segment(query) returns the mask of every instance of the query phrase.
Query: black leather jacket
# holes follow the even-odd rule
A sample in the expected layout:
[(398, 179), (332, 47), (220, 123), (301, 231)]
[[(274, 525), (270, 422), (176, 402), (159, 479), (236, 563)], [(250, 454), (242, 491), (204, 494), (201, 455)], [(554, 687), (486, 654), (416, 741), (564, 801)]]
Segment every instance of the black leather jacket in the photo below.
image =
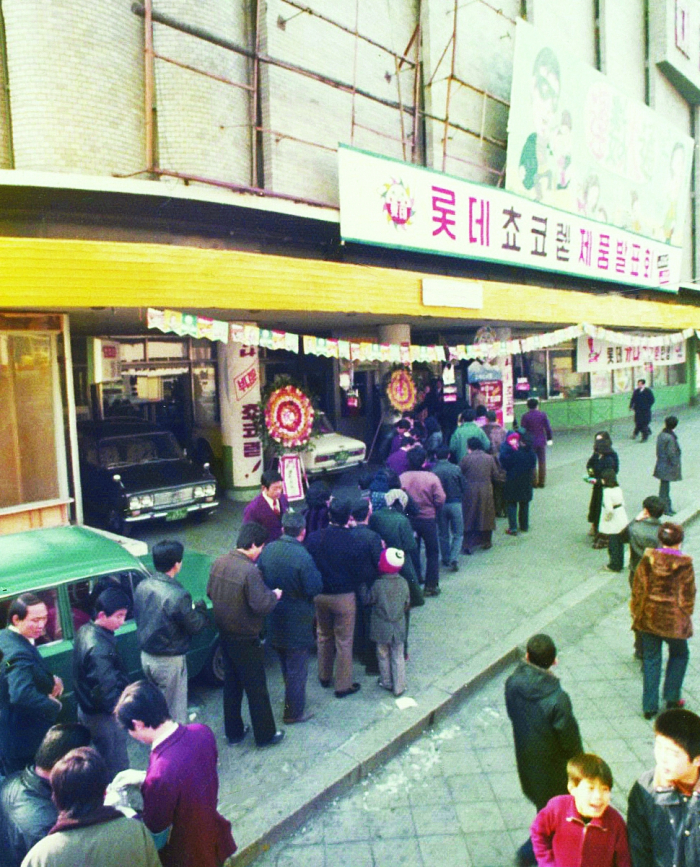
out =
[(4, 779), (0, 787), (0, 867), (19, 867), (27, 853), (38, 841), (47, 835), (49, 830), (56, 822), (57, 810), (51, 799), (51, 787), (49, 781), (38, 776), (31, 766)]
[(75, 639), (73, 661), (74, 690), (79, 707), (86, 714), (111, 714), (124, 688), (129, 682), (128, 674), (117, 648), (116, 638), (113, 632), (90, 621), (80, 628)]
[(137, 636), (140, 649), (150, 654), (158, 656), (173, 656), (186, 654), (191, 644), (191, 636), (199, 632), (206, 624), (208, 620), (204, 607), (193, 607), (191, 596), (176, 579), (157, 573), (140, 582), (134, 594), (134, 613), (137, 625)]

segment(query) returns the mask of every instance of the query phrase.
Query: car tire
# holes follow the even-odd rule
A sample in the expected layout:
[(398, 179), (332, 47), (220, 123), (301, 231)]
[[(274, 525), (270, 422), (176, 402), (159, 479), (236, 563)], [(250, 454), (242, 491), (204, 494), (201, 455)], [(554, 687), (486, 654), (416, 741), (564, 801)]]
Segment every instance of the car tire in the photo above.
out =
[(112, 507), (107, 513), (105, 521), (105, 529), (118, 535), (126, 536), (130, 535), (130, 525), (126, 524), (122, 516), (118, 510)]
[(201, 675), (205, 683), (212, 687), (219, 688), (223, 687), (224, 681), (224, 672), (223, 651), (220, 643), (218, 640), (213, 648), (211, 653), (202, 670)]

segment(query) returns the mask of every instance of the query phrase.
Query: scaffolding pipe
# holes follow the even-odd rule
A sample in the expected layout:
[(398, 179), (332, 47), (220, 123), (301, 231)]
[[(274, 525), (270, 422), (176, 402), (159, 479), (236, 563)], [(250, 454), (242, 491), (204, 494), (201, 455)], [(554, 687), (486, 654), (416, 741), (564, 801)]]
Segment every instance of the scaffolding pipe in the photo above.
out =
[[(223, 188), (235, 192), (245, 193), (267, 198), (277, 198), (302, 204), (328, 209), (339, 210), (338, 206), (333, 205), (329, 203), (285, 193), (274, 192), (251, 186), (235, 184), (215, 179), (158, 168), (154, 168), (153, 173), (160, 176), (172, 177), (186, 182), (197, 183)], [(146, 170), (125, 175), (113, 175), (117, 177), (133, 177), (140, 174), (144, 174)]]
[(153, 58), (167, 63), (197, 74), (243, 90), (251, 91), (253, 86), (248, 84), (233, 81), (224, 77), (198, 68), (153, 51)]
[(0, 56), (2, 64), (4, 113), (7, 126), (7, 152), (9, 168), (14, 170), (15, 164), (11, 100), (7, 46), (5, 23), (4, 14), (2, 7), (2, 0), (0, 0)]
[[(321, 83), (329, 85), (349, 94), (356, 94), (377, 103), (396, 110), (401, 110), (399, 103), (376, 95), (336, 79), (321, 74), (295, 64), (257, 53), (257, 59), (261, 62), (305, 76)], [(152, 16), (153, 22), (162, 24), (169, 27), (254, 60), (256, 59), (256, 52), (245, 48), (229, 40), (218, 37), (201, 28), (186, 24), (161, 13), (153, 11)], [(144, 18), (145, 12), (143, 3), (135, 2), (131, 8), (133, 13)]]
[(155, 100), (153, 48), (153, 19), (152, 0), (146, 0), (143, 7), (145, 28), (144, 47), (144, 89), (145, 111), (145, 133), (146, 163), (148, 170), (152, 170), (156, 164), (155, 153), (154, 104)]
[(308, 7), (295, 2), (292, 0), (281, 0), (286, 4), (336, 27), (341, 30), (360, 39), (394, 57), (413, 66), (416, 64), (407, 55), (407, 51), (403, 54), (395, 52), (371, 38), (359, 33)]
[(257, 187), (259, 183), (258, 176), (258, 146), (262, 147), (262, 141), (258, 139), (258, 114), (259, 98), (258, 94), (259, 86), (259, 52), (260, 30), (260, 10), (261, 0), (255, 0), (255, 32), (254, 39), (255, 49), (253, 61), (253, 74), (251, 116), (250, 122), (251, 128), (251, 184)]

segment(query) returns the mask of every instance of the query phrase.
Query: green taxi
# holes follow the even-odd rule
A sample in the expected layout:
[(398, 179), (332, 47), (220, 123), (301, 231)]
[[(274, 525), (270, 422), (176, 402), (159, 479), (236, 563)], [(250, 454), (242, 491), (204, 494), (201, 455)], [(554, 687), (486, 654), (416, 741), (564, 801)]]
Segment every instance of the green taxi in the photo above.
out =
[[(12, 599), (24, 592), (33, 592), (45, 602), (49, 615), (44, 637), (36, 643), (52, 672), (64, 681), (64, 717), (71, 717), (75, 710), (72, 680), (72, 662), (73, 640), (78, 629), (90, 619), (95, 590), (108, 581), (117, 581), (132, 600), (135, 586), (154, 569), (146, 544), (84, 526), (62, 526), (0, 536), (0, 628), (7, 627), (7, 612)], [(210, 624), (193, 638), (187, 661), (189, 677), (201, 674), (213, 685), (220, 685), (224, 680), (216, 632), (211, 615), (211, 603), (207, 600)], [(198, 552), (186, 551), (179, 579), (195, 600), (205, 597), (211, 558)], [(136, 625), (130, 608), (127, 621), (116, 633), (119, 649), (132, 679), (141, 676), (140, 656), (136, 638)]]

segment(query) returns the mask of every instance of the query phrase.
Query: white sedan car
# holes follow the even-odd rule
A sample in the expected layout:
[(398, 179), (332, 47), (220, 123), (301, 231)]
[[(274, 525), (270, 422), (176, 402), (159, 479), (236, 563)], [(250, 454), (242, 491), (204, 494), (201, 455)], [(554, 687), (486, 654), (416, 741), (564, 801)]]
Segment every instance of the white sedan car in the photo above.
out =
[(324, 413), (319, 413), (319, 426), (322, 434), (315, 438), (309, 448), (302, 452), (302, 459), (305, 471), (308, 476), (312, 476), (340, 471), (362, 463), (365, 459), (366, 445), (360, 440), (335, 432)]

